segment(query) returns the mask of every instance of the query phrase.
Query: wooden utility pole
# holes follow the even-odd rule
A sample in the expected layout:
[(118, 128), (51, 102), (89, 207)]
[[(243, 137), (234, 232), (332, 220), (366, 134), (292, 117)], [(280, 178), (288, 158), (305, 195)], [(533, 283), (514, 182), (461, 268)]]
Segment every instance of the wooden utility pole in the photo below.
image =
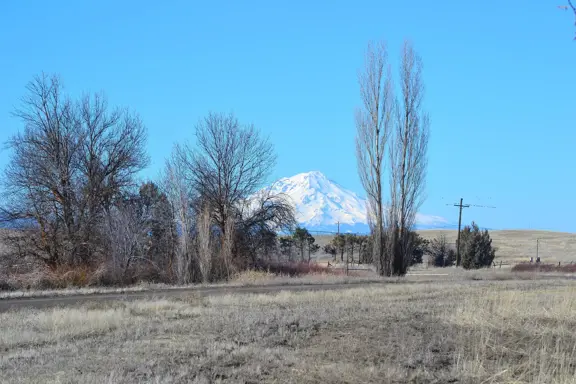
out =
[(460, 241), (461, 225), (462, 213), (462, 209), (470, 207), (470, 205), (469, 204), (465, 205), (463, 203), (463, 198), (461, 198), (459, 204), (455, 204), (453, 205), (459, 207), (459, 221), (458, 225), (457, 246), (457, 253), (456, 266), (460, 266), (461, 261), (460, 250)]
[(461, 198), (459, 204), (454, 204), (454, 206), (459, 207), (459, 221), (458, 225), (457, 246), (457, 253), (456, 266), (460, 266), (461, 262), (460, 245), (461, 225), (462, 213), (462, 209), (465, 208), (472, 207), (493, 208), (497, 208), (493, 206), (474, 205), (472, 204), (463, 204), (463, 198)]

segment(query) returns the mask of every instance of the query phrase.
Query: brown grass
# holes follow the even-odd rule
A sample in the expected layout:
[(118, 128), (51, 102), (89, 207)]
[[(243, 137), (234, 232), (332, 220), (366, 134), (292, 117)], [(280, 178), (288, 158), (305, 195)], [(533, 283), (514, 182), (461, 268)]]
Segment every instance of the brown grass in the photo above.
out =
[[(490, 231), (494, 246), (498, 248), (496, 255), (496, 262), (502, 261), (506, 263), (510, 262), (515, 263), (527, 261), (532, 257), (536, 258), (536, 239), (540, 239), (539, 252), (543, 262), (550, 263), (556, 263), (559, 261), (566, 263), (572, 261), (576, 262), (576, 234), (568, 233), (546, 231), (526, 230), (497, 230), (495, 231)], [(455, 244), (457, 234), (457, 230), (421, 230), (417, 232), (427, 239), (437, 238), (439, 235), (444, 234), (450, 243)], [(322, 246), (332, 241), (333, 235), (317, 235), (316, 242)], [(318, 253), (318, 259), (322, 260), (326, 260), (332, 257), (322, 253)]]
[[(558, 261), (565, 263), (572, 261), (576, 262), (576, 234), (568, 233), (544, 231), (524, 230), (500, 230), (496, 231), (489, 231), (490, 235), (493, 240), (493, 245), (497, 247), (496, 258), (495, 263), (501, 261), (515, 263), (528, 261), (532, 257), (536, 258), (536, 240), (540, 238), (539, 245), (539, 252), (542, 262), (547, 263), (558, 263)], [(437, 237), (441, 234), (446, 235), (448, 241), (454, 244), (456, 240), (457, 234), (457, 230), (423, 230), (418, 232), (425, 238), (430, 239)]]
[(382, 383), (447, 383), (575, 383), (576, 368), (576, 283), (568, 280), (516, 281), (463, 280), (420, 284), (400, 283), (378, 287), (316, 292), (281, 293), (270, 295), (230, 295), (201, 298), (194, 295), (176, 300), (157, 299), (152, 301), (120, 302), (45, 310), (28, 310), (0, 314), (0, 378), (7, 383), (267, 383)]
[[(70, 286), (60, 289), (41, 289), (37, 288), (27, 289), (4, 290), (0, 285), (0, 300), (6, 300), (25, 297), (49, 297), (70, 296), (137, 292), (150, 291), (167, 291), (185, 288), (192, 291), (196, 288), (238, 287), (255, 286), (314, 285), (360, 283), (382, 282), (382, 278), (372, 271), (353, 271), (347, 276), (341, 270), (337, 273), (310, 273), (295, 277), (288, 275), (275, 274), (267, 271), (246, 270), (238, 273), (228, 282), (206, 284), (184, 285), (172, 285), (143, 282), (136, 284), (120, 287), (93, 286), (87, 287), (80, 287)], [(29, 282), (32, 277), (26, 277), (25, 281)], [(42, 279), (41, 274), (33, 279)], [(21, 282), (12, 286), (22, 286)]]
[(562, 265), (554, 264), (549, 264), (527, 263), (521, 263), (514, 265), (511, 269), (512, 272), (548, 272), (571, 273), (571, 274), (576, 273), (576, 264), (566, 264)]
[(259, 261), (254, 269), (268, 272), (277, 275), (292, 276), (292, 277), (310, 274), (333, 273), (340, 273), (340, 271), (331, 270), (325, 265), (318, 264), (314, 262), (289, 262)]

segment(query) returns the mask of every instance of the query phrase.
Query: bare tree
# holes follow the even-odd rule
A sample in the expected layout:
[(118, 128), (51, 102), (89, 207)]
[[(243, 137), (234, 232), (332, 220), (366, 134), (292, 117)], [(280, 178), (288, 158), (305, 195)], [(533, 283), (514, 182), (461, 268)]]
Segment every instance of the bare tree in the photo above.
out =
[(176, 146), (176, 154), (186, 167), (186, 180), (191, 183), (201, 200), (210, 204), (214, 223), (224, 232), (228, 217), (234, 215), (234, 211), (239, 203), (255, 193), (264, 184), (276, 160), (272, 144), (260, 135), (259, 131), (252, 125), (242, 125), (234, 115), (211, 113), (196, 125), (196, 150), (188, 144)]
[(138, 194), (137, 199), (139, 214), (146, 229), (147, 246), (145, 247), (146, 251), (146, 257), (160, 267), (163, 273), (167, 273), (167, 278), (172, 281), (172, 277), (176, 235), (176, 228), (172, 208), (167, 196), (156, 183), (150, 181), (141, 185)]
[[(275, 162), (275, 156), (272, 144), (259, 133), (252, 125), (244, 126), (232, 115), (216, 114), (212, 113), (198, 123), (196, 127), (197, 145), (176, 145), (172, 161), (177, 163), (180, 171), (180, 180), (190, 186), (189, 204), (194, 205), (194, 214), (198, 215), (202, 207), (209, 207), (210, 219), (218, 234), (222, 262), (227, 264), (226, 270), (227, 275), (232, 268), (232, 258), (238, 267), (242, 267), (248, 262), (254, 262), (260, 249), (270, 240), (270, 233), (294, 223), (294, 214), (292, 206), (282, 197), (261, 189)], [(228, 233), (233, 227), (233, 234)]]
[(294, 208), (285, 194), (277, 194), (272, 192), (272, 187), (259, 191), (244, 201), (236, 216), (236, 226), (237, 230), (236, 237), (238, 244), (236, 248), (236, 256), (247, 260), (252, 263), (256, 263), (256, 259), (260, 254), (266, 259), (270, 258), (270, 255), (262, 254), (262, 252), (272, 252), (272, 248), (275, 248), (277, 240), (277, 232), (282, 231), (292, 231), (296, 224), (294, 216)]
[(212, 226), (209, 206), (203, 206), (199, 215), (196, 229), (197, 249), (199, 268), (202, 281), (205, 283), (209, 281), (211, 277), (211, 272), (213, 256), (213, 250), (212, 243), (213, 241)]
[(400, 74), (401, 98), (395, 111), (395, 127), (390, 144), (390, 190), (391, 200), (389, 206), (389, 241), (392, 258), (392, 274), (404, 275), (409, 265), (414, 245), (409, 231), (413, 228), (417, 211), (423, 202), (426, 182), (427, 158), (427, 151), (429, 136), (429, 118), (423, 107), (424, 86), (422, 80), (422, 61), (409, 42), (405, 42), (402, 51)]
[(359, 175), (368, 199), (367, 210), (372, 229), (373, 243), (373, 260), (377, 262), (380, 274), (390, 275), (390, 263), (384, 250), (384, 202), (382, 180), (385, 163), (385, 153), (393, 122), (394, 109), (391, 70), (388, 61), (388, 54), (384, 43), (377, 44), (369, 44), (365, 57), (364, 69), (359, 74), (360, 93), (363, 105), (356, 113), (356, 155)]
[(233, 272), (233, 268), (232, 261), (234, 242), (235, 232), (235, 222), (232, 217), (228, 217), (225, 226), (225, 230), (223, 233), (223, 239), (221, 243), (220, 252), (220, 264), (219, 266), (221, 271), (220, 275), (226, 277), (224, 278), (229, 279)]
[(107, 216), (102, 230), (107, 243), (107, 251), (112, 269), (110, 272), (117, 274), (116, 278), (120, 281), (126, 281), (128, 271), (133, 266), (136, 261), (142, 261), (151, 266), (160, 273), (160, 268), (154, 261), (147, 257), (146, 250), (149, 245), (148, 239), (149, 233), (147, 224), (140, 212), (139, 202), (135, 199), (119, 203), (107, 211)]
[(296, 225), (294, 206), (290, 201), (288, 196), (282, 193), (272, 193), (272, 186), (268, 188), (263, 189), (252, 195), (241, 203), (238, 217), (245, 229), (264, 229), (271, 232), (286, 231), (291, 231)]
[(110, 112), (104, 97), (98, 95), (75, 101), (64, 94), (61, 82), (57, 76), (40, 75), (27, 85), (27, 94), (13, 114), (24, 123), (24, 130), (11, 137), (7, 144), (12, 151), (11, 161), (6, 169), (4, 183), (6, 198), (2, 205), (2, 215), (5, 219), (13, 221), (23, 220), (38, 228), (37, 255), (50, 267), (69, 261), (89, 262), (100, 241), (97, 231), (106, 211), (134, 182), (134, 175), (147, 164), (147, 157), (144, 151), (146, 130), (137, 116), (124, 110), (117, 109)]
[(95, 227), (102, 217), (118, 199), (122, 197), (123, 192), (135, 185), (135, 175), (148, 164), (148, 157), (145, 150), (146, 140), (146, 130), (139, 117), (124, 109), (116, 108), (110, 111), (105, 97), (99, 94), (84, 96), (78, 105), (79, 122), (82, 128), (82, 137), (79, 162), (81, 197), (77, 199), (79, 203), (78, 210), (82, 249), (80, 255), (85, 261), (89, 260), (92, 250)]
[(194, 277), (195, 258), (192, 235), (192, 229), (194, 225), (194, 214), (192, 208), (192, 189), (184, 180), (185, 171), (182, 164), (177, 156), (173, 155), (170, 159), (167, 160), (163, 177), (163, 190), (166, 194), (170, 203), (172, 210), (172, 215), (177, 234), (175, 254), (174, 270), (178, 284), (188, 284), (192, 282)]
[(65, 231), (70, 238), (75, 233), (74, 216), (74, 182), (78, 177), (77, 164), (81, 134), (76, 118), (72, 101), (63, 95), (61, 83), (59, 77), (42, 75), (34, 78), (27, 86), (28, 93), (22, 100), (21, 106), (13, 114), (24, 123), (24, 129), (9, 139), (7, 145), (12, 151), (11, 161), (5, 170), (4, 186), (6, 191), (2, 208), (5, 221), (20, 221), (26, 223), (33, 223), (39, 228), (39, 237), (33, 236), (35, 255), (51, 267), (55, 267), (71, 250), (70, 244), (62, 241), (62, 236)]

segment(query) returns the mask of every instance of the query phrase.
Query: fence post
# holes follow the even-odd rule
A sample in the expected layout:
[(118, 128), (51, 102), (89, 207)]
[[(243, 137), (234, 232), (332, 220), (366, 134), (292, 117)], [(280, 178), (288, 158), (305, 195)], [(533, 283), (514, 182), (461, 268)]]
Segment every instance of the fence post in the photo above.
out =
[(500, 270), (502, 267), (502, 261), (500, 261)]

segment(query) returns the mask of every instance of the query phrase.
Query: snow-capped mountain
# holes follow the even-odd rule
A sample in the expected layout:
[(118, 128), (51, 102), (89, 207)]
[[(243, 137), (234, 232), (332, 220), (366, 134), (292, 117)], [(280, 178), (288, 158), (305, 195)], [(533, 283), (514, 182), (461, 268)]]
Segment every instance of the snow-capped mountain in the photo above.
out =
[[(329, 179), (319, 171), (306, 172), (287, 178), (282, 178), (271, 186), (271, 193), (284, 193), (295, 206), (297, 220), (299, 224), (311, 230), (322, 231), (335, 231), (339, 222), (341, 232), (368, 232), (368, 227), (366, 215), (366, 200)], [(447, 225), (448, 221), (442, 217), (417, 214), (416, 221), (416, 227), (421, 229), (443, 227)]]

